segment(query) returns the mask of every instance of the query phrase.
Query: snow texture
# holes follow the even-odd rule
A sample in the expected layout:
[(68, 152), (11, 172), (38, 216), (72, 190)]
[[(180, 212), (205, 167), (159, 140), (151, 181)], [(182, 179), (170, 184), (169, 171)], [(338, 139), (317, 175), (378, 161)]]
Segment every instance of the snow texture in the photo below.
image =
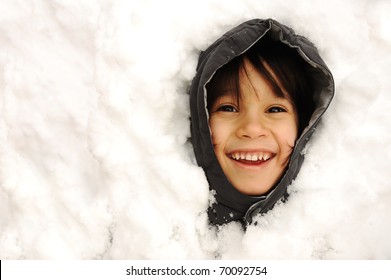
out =
[[(0, 16), (0, 259), (7, 259), (365, 259), (391, 259), (391, 132), (391, 16), (391, 2), (386, 0), (331, 0), (327, 1), (265, 0), (194, 0), (188, 1), (128, 0), (1, 0)], [(190, 134), (189, 123), (188, 86), (194, 75), (199, 52), (232, 27), (248, 19), (270, 17), (276, 19), (313, 41), (335, 76), (337, 95), (306, 150), (306, 160), (299, 175), (291, 186), (291, 199), (258, 219), (258, 224), (244, 231), (235, 223), (218, 228), (209, 228), (205, 211), (208, 205), (208, 185), (203, 172), (195, 163), (193, 152), (187, 141)]]

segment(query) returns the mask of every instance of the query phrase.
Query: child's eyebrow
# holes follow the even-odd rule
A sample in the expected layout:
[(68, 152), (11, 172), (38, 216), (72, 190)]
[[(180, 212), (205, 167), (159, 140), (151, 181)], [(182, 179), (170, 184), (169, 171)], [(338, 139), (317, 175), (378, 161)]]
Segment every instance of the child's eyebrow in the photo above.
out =
[(229, 89), (230, 88), (226, 89), (223, 89), (221, 92), (223, 93), (220, 95), (224, 96), (228, 95), (232, 95), (236, 92), (235, 91), (234, 89)]
[(217, 99), (225, 97), (234, 97), (236, 96), (235, 92), (237, 92), (233, 89), (230, 89), (229, 88), (225, 89), (219, 90), (219, 97), (218, 95)]
[(276, 99), (286, 100), (291, 101), (291, 96), (287, 93), (285, 89), (282, 88), (277, 85), (278, 86), (280, 91), (283, 95), (278, 94), (274, 88), (272, 88), (272, 91), (271, 91), (273, 95)]

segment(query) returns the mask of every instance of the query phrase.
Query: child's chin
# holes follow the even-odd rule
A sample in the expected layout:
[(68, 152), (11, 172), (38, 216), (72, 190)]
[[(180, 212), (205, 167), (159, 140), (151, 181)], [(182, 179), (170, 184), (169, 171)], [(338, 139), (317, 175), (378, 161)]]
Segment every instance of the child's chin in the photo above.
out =
[(265, 194), (270, 190), (272, 186), (260, 186), (258, 180), (258, 184), (254, 183), (244, 184), (238, 184), (236, 187), (234, 184), (234, 186), (237, 190), (243, 194), (251, 196), (261, 196)]

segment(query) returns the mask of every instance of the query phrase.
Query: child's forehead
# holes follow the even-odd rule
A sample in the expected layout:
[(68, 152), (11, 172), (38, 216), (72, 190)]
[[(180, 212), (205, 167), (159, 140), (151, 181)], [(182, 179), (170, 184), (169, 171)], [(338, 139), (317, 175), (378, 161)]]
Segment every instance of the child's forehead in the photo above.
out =
[(290, 101), (290, 99), (285, 96), (282, 97), (276, 94), (272, 87), (268, 86), (268, 90), (253, 90), (249, 85), (245, 85), (241, 84), (239, 88), (239, 91), (237, 93), (236, 89), (227, 88), (220, 91), (217, 100), (227, 100), (238, 101), (238, 102), (242, 101), (249, 100), (249, 101), (255, 98), (258, 100), (268, 100), (272, 99), (277, 101), (278, 100), (286, 100)]
[(274, 71), (266, 61), (261, 59), (260, 61), (264, 70), (259, 69), (254, 65), (247, 59), (244, 59), (244, 63), (242, 68), (239, 72), (239, 86), (241, 94), (246, 93), (246, 89), (254, 92), (257, 96), (261, 96), (265, 95), (273, 97), (279, 99), (284, 99), (291, 100), (291, 96), (284, 87), (280, 79)]
[[(219, 97), (224, 98), (245, 99), (255, 97), (258, 99), (272, 98), (275, 99), (286, 99), (290, 100), (290, 95), (283, 89), (284, 96), (282, 96), (276, 92), (270, 81), (263, 75), (254, 67), (249, 70), (240, 72), (237, 82), (237, 84), (230, 82), (223, 83), (223, 87), (219, 89)], [(282, 85), (277, 85), (280, 87)]]

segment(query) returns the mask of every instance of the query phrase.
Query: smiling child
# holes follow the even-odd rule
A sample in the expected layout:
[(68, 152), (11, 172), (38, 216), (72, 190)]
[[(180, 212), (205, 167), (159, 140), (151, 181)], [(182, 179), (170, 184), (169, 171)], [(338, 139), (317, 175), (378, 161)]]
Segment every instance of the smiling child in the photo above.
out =
[(306, 38), (296, 35), (293, 30), (273, 20), (262, 20), (256, 19), (244, 23), (226, 33), (200, 55), (196, 74), (190, 90), (191, 123), (192, 141), (197, 162), (204, 170), (214, 197), (208, 210), (209, 220), (214, 224), (223, 224), (232, 221), (239, 221), (246, 225), (250, 223), (255, 215), (266, 212), (272, 208), (276, 202), (287, 197), (287, 188), (298, 173), (304, 158), (302, 151), (310, 138), (334, 94), (334, 84), (332, 75), (315, 48)]

